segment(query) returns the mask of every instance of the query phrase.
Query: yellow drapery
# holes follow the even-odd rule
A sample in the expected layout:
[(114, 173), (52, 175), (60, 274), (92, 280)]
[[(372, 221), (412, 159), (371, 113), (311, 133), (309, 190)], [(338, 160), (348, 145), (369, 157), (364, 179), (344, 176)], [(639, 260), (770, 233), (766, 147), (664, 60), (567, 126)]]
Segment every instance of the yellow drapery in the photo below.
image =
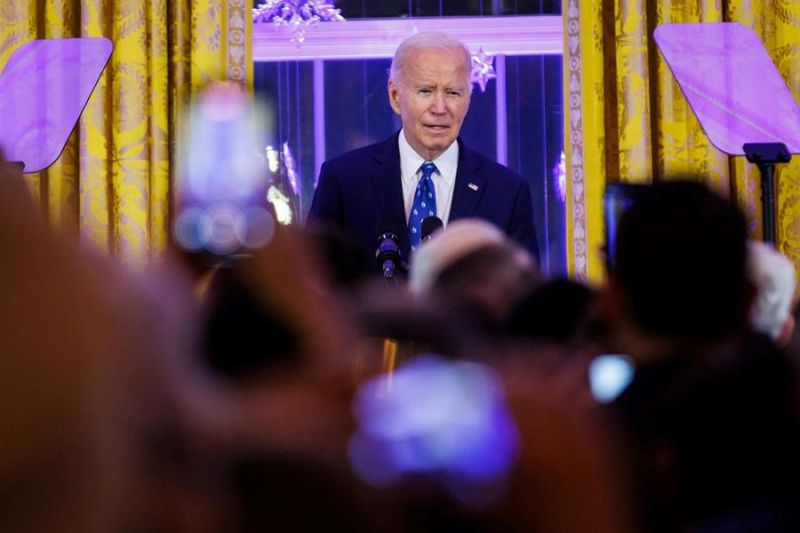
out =
[[(796, 99), (800, 103), (800, 4), (794, 0), (565, 0), (563, 4), (565, 36), (565, 100), (568, 110), (565, 115), (568, 179), (568, 256), (570, 269), (578, 278), (596, 281), (603, 277), (603, 259), (599, 251), (603, 241), (602, 195), (606, 182), (643, 182), (677, 174), (695, 174), (716, 190), (735, 199), (747, 214), (751, 238), (761, 237), (760, 178), (757, 170), (742, 157), (730, 158), (711, 146), (652, 40), (652, 31), (658, 24), (672, 22), (737, 22), (752, 28), (759, 35)], [(777, 224), (779, 249), (800, 266), (800, 158), (778, 171)]]
[(252, 80), (251, 0), (13, 0), (0, 5), (0, 69), (17, 47), (35, 38), (85, 37), (107, 36), (115, 46), (112, 57), (61, 157), (50, 169), (28, 176), (35, 194), (52, 224), (78, 232), (133, 266), (143, 264), (167, 247), (171, 189), (178, 172), (175, 156), (182, 132), (178, 115), (190, 95), (209, 80), (230, 79), (247, 82)]

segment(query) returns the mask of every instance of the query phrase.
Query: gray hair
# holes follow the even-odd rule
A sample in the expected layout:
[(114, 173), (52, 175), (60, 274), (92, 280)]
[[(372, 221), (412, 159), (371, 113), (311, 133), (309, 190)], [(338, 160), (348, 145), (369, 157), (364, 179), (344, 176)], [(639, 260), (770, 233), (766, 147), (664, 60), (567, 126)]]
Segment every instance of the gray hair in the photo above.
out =
[[(425, 241), (411, 257), (411, 264), (409, 272), (409, 288), (412, 294), (420, 296), (431, 292), (437, 284), (441, 274), (471, 255), (484, 250), (496, 250), (492, 257), (493, 267), (491, 276), (500, 288), (502, 277), (506, 274), (515, 280), (528, 272), (537, 272), (535, 261), (526, 251), (514, 243), (505, 233), (488, 221), (476, 218), (464, 218), (449, 223), (445, 228), (434, 233), (429, 241)], [(520, 287), (516, 286), (515, 290), (520, 293)]]
[(790, 313), (796, 282), (795, 267), (788, 258), (768, 245), (757, 241), (749, 241), (748, 246), (748, 276), (755, 288), (756, 292), (750, 315), (750, 322), (753, 329), (769, 336), (774, 340), (778, 339)]
[(406, 57), (411, 50), (429, 49), (447, 51), (458, 49), (462, 50), (464, 55), (465, 60), (468, 89), (471, 94), (472, 88), (472, 84), (469, 78), (471, 70), (472, 60), (472, 56), (470, 51), (464, 43), (446, 33), (437, 31), (417, 33), (405, 39), (398, 47), (392, 61), (389, 73), (389, 78), (395, 85), (399, 85), (403, 77), (403, 73)]

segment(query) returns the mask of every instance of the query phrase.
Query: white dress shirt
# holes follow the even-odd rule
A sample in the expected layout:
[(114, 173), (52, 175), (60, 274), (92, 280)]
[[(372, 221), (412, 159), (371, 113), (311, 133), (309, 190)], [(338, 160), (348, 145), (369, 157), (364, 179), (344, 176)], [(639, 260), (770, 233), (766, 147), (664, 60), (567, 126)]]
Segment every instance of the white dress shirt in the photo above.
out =
[[(459, 152), (458, 142), (454, 141), (439, 157), (432, 161), (438, 169), (432, 176), (435, 190), (437, 211), (437, 215), (446, 226), (448, 221), (451, 208), (453, 192), (457, 169)], [(407, 222), (409, 218), (417, 186), (422, 174), (420, 168), (425, 161), (407, 142), (404, 131), (401, 131), (398, 139), (404, 204)]]

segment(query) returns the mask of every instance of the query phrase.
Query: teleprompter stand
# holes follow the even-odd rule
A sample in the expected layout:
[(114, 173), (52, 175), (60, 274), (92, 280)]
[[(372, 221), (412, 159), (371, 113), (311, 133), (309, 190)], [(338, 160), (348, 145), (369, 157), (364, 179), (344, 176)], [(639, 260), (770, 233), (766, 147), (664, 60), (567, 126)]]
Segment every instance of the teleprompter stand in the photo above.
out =
[(775, 188), (775, 168), (777, 163), (788, 163), (791, 159), (791, 155), (784, 143), (745, 143), (743, 147), (747, 160), (757, 165), (761, 174), (761, 190), (763, 233), (763, 241), (776, 245), (776, 226), (775, 215), (776, 211), (775, 202), (776, 195)]
[(654, 36), (657, 45), (708, 138), (716, 148), (731, 156), (745, 155), (748, 161), (757, 165), (761, 173), (763, 240), (774, 245), (776, 241), (776, 201), (775, 172), (777, 164), (790, 162), (792, 154), (800, 154), (800, 111), (784, 81), (757, 35), (750, 28), (734, 23), (702, 23), (698, 24), (664, 24), (655, 29)]

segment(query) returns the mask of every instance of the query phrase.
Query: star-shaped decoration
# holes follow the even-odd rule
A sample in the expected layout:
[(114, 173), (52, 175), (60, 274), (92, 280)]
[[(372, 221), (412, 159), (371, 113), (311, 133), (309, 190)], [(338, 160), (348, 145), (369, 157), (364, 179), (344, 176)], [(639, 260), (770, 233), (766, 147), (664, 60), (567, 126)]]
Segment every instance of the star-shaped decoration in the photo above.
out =
[(473, 83), (478, 82), (482, 92), (485, 92), (486, 85), (490, 79), (496, 78), (496, 73), (494, 67), (494, 55), (485, 53), (481, 46), (477, 54), (471, 55), (472, 59), (471, 80)]

